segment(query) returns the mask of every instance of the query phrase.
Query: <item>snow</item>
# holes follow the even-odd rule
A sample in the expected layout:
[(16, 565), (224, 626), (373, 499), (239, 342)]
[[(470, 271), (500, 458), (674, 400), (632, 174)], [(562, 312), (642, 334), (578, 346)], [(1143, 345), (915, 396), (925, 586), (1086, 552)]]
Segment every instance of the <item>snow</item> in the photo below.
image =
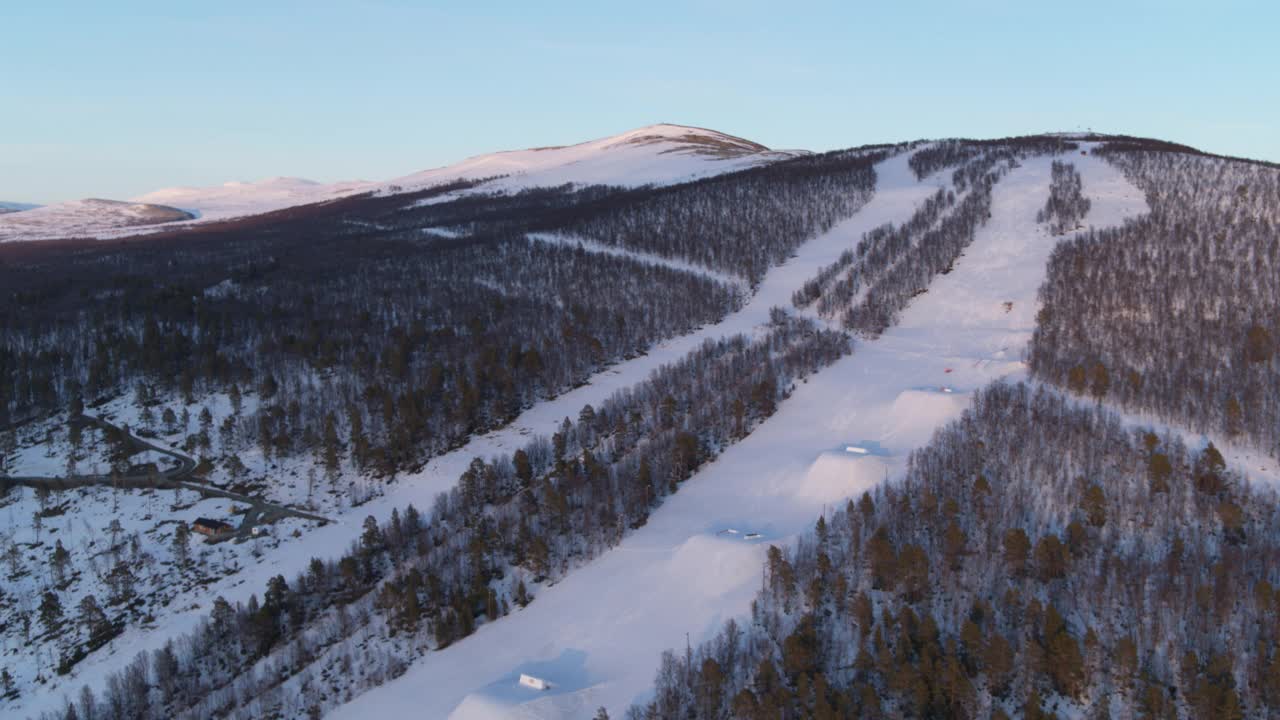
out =
[[(192, 490), (115, 489), (101, 486), (53, 491), (43, 498), (31, 488), (18, 487), (0, 499), (0, 548), (17, 548), (19, 572), (13, 573), (10, 556), (4, 561), (6, 603), (0, 603), (0, 647), (22, 697), (16, 703), (32, 713), (51, 708), (63, 692), (77, 690), (82, 677), (80, 664), (64, 679), (50, 672), (62, 642), (35, 631), (26, 639), (13, 615), (18, 612), (30, 613), (52, 572), (49, 553), (57, 540), (70, 552), (65, 575), (68, 580), (57, 590), (69, 618), (83, 596), (94, 595), (109, 615), (132, 613), (131, 624), (141, 624), (140, 616), (151, 615), (177, 627), (189, 627), (208, 612), (207, 583), (231, 582), (247, 566), (266, 565), (277, 555), (306, 552), (301, 538), (317, 523), (289, 517), (276, 520), (268, 536), (256, 536), (250, 541), (207, 545), (196, 535), (190, 541), (190, 566), (182, 570), (175, 565), (173, 539), (177, 526), (205, 516), (238, 524), (245, 505), (226, 498), (202, 498)], [(14, 451), (8, 454), (5, 472), (18, 476), (62, 476), (68, 472), (68, 425), (59, 417), (52, 422), (19, 427)], [(97, 426), (85, 426), (72, 474), (109, 474), (113, 448)], [(138, 611), (111, 605), (108, 571), (122, 558), (137, 577)], [(86, 664), (100, 661), (105, 668), (133, 657), (134, 634), (147, 632), (135, 627), (90, 657)], [(144, 426), (136, 406), (124, 398), (90, 410), (114, 418), (117, 423), (136, 428)], [(295, 505), (300, 492), (289, 477), (294, 468), (282, 467), (271, 471), (270, 495)], [(198, 429), (199, 405), (193, 405), (189, 425), (149, 442), (161, 447), (178, 445), (183, 436)], [(161, 470), (171, 467), (174, 459), (148, 449), (128, 456), (128, 464), (156, 463)], [(226, 397), (205, 398), (206, 404), (219, 419), (231, 411)], [(119, 521), (118, 547), (111, 549), (111, 522)], [(245, 452), (246, 462), (265, 475), (269, 469)], [(252, 394), (243, 400), (246, 410), (257, 406)], [(0, 716), (9, 716), (8, 702), (0, 702)], [(39, 532), (32, 517), (38, 513), (44, 518)], [(37, 685), (37, 675), (44, 675), (46, 685)], [(131, 538), (138, 536), (136, 554)]]
[[(599, 703), (592, 704), (595, 694), (592, 680), (585, 671), (585, 655), (575, 651), (566, 651), (559, 656), (546, 661), (527, 663), (490, 684), (467, 695), (455, 711), (452, 717), (464, 720), (481, 720), (516, 710), (512, 716), (526, 720), (537, 720), (568, 717), (588, 717)], [(526, 677), (549, 684), (544, 688), (526, 686), (524, 681)]]
[[(535, 435), (551, 435), (565, 417), (575, 417), (585, 404), (598, 405), (619, 390), (630, 387), (662, 366), (682, 359), (708, 339), (753, 332), (767, 324), (771, 307), (789, 305), (793, 290), (859, 240), (863, 233), (889, 220), (903, 219), (937, 188), (928, 182), (917, 184), (906, 165), (906, 156), (899, 156), (878, 167), (877, 172), (892, 179), (892, 190), (879, 192), (859, 213), (799, 249), (797, 255), (768, 273), (750, 302), (718, 323), (702, 327), (695, 332), (654, 345), (648, 353), (605, 369), (578, 388), (528, 409), (502, 430), (474, 437), (461, 448), (434, 458), (419, 473), (401, 476), (385, 493), (356, 508), (321, 507), (320, 512), (336, 521), (307, 532), (304, 543), (287, 543), (264, 557), (265, 563), (247, 564), (235, 574), (210, 583), (201, 591), (204, 599), (221, 595), (231, 602), (247, 602), (251, 593), (261, 593), (268, 579), (282, 573), (287, 579), (304, 570), (312, 557), (338, 557), (358, 534), (361, 521), (370, 514), (386, 522), (393, 508), (402, 509), (411, 502), (422, 511), (430, 508), (436, 495), (453, 487), (473, 458), (509, 454), (522, 447)], [(83, 683), (101, 687), (107, 675), (128, 663), (140, 651), (161, 648), (166, 640), (194, 628), (208, 609), (160, 613), (148, 628), (131, 628), (114, 641), (112, 654), (95, 653), (77, 665), (73, 673), (34, 697), (28, 695), (20, 700), (28, 714), (57, 707), (63, 693), (76, 692)], [(717, 525), (749, 526), (772, 537), (774, 531), (748, 514)], [(203, 403), (211, 408), (215, 428), (230, 410), (224, 396)], [(119, 421), (136, 427), (136, 412), (122, 402), (111, 406)], [(263, 468), (255, 449), (241, 453), (241, 459), (256, 470)], [(195, 432), (199, 405), (191, 406), (192, 423), (184, 432)], [(245, 414), (254, 412), (251, 396), (245, 396)], [(699, 531), (712, 533), (711, 517)], [(339, 482), (358, 482), (345, 476)], [(273, 476), (286, 473), (272, 469)]]
[[(901, 471), (908, 452), (928, 441), (938, 426), (958, 416), (969, 401), (969, 391), (998, 378), (1024, 376), (1023, 351), (1035, 325), (1036, 296), (1050, 251), (1058, 241), (1034, 221), (1047, 195), (1050, 158), (1026, 161), (995, 187), (992, 218), (949, 275), (938, 278), (907, 310), (898, 326), (798, 386), (773, 417), (702, 470), (621, 545), (552, 586), (540, 588), (534, 603), (496, 622), (482, 625), (473, 636), (415, 662), (405, 675), (333, 711), (340, 718), (390, 714), (463, 719), (584, 717), (601, 704), (615, 717), (648, 691), (660, 651), (704, 639), (727, 619), (745, 614), (756, 591), (768, 543), (786, 543), (811, 526), (818, 515)], [(656, 367), (681, 358), (708, 338), (759, 331), (773, 306), (789, 307), (791, 292), (879, 224), (903, 221), (943, 180), (914, 181), (902, 154), (878, 165), (879, 189), (870, 203), (853, 217), (799, 248), (794, 257), (769, 272), (749, 303), (722, 321), (653, 347), (648, 354), (606, 369), (582, 387), (531, 408), (502, 430), (472, 439), (465, 447), (434, 459), (418, 474), (403, 477), (385, 494), (355, 509), (336, 509), (339, 522), (307, 532), (306, 542), (281, 546), (263, 562), (211, 583), (203, 594), (244, 601), (276, 573), (291, 577), (313, 556), (337, 556), (348, 546), (365, 514), (383, 518), (410, 501), (424, 510), (438, 492), (451, 488), (472, 458), (513, 452), (535, 434), (549, 434), (561, 420), (643, 379)], [(57, 690), (73, 691), (86, 682), (100, 687), (106, 674), (191, 627), (204, 613), (197, 610), (159, 615), (151, 629), (133, 628), (115, 642), (115, 653), (90, 657)], [(1102, 228), (1147, 211), (1144, 196), (1114, 169), (1090, 155), (1073, 157), (1093, 206), (1085, 222)], [(27, 712), (56, 707), (62, 693), (49, 690), (23, 700)], [(549, 680), (553, 689), (541, 692), (518, 686), (522, 672)]]
[(389, 181), (382, 190), (394, 185), (409, 191), (461, 179), (507, 176), (484, 187), (511, 191), (530, 187), (572, 184), (603, 184), (625, 186), (674, 183), (741, 169), (762, 163), (794, 156), (804, 151), (774, 151), (715, 131), (670, 124), (658, 124), (600, 139), (569, 146), (502, 152), (476, 156), (450, 166), (424, 171)]
[(618, 246), (608, 245), (591, 239), (556, 233), (531, 233), (527, 236), (533, 240), (553, 244), (558, 244), (581, 249), (587, 252), (606, 254), (618, 257), (622, 257), (641, 263), (661, 266), (679, 271), (701, 275), (720, 283), (738, 288), (745, 293), (749, 288), (747, 278), (727, 274), (695, 263), (651, 253), (642, 252)]
[(326, 201), (373, 189), (374, 183), (359, 181), (324, 184), (300, 178), (276, 177), (254, 182), (234, 181), (211, 187), (177, 187), (158, 190), (133, 198), (137, 202), (156, 203), (187, 209), (198, 214), (201, 221), (217, 220), (262, 213), (287, 207)]
[(188, 214), (175, 208), (155, 204), (97, 199), (84, 199), (14, 212), (0, 214), (0, 242), (58, 237), (86, 237), (105, 232), (128, 229), (132, 233), (156, 224), (166, 224), (173, 221), (188, 219)]
[[(946, 382), (973, 389), (1001, 377), (1025, 373), (1020, 357), (1034, 326), (1036, 296), (1048, 254), (1057, 241), (1035, 224), (1035, 214), (1047, 195), (1049, 158), (1026, 161), (994, 188), (993, 217), (949, 275), (940, 278), (907, 309), (900, 325), (798, 386), (773, 417), (698, 473), (617, 548), (540, 593), (535, 602), (442, 651), (426, 654), (403, 677), (358, 697), (332, 714), (339, 719), (402, 714), (472, 720), (582, 717), (600, 703), (616, 717), (648, 691), (662, 650), (705, 639), (728, 618), (744, 616), (759, 585), (766, 543), (742, 543), (713, 529), (752, 527), (769, 534), (772, 542), (787, 542), (810, 527), (820, 513), (899, 472), (910, 450), (928, 441), (937, 427), (962, 412), (969, 393), (922, 390)], [(785, 305), (792, 289), (874, 226), (889, 219), (903, 221), (933, 187), (915, 182), (905, 170), (904, 156), (883, 163), (877, 196), (859, 215), (799, 249), (796, 259), (770, 273), (749, 306), (714, 330), (721, 333), (760, 319), (752, 313), (761, 306)], [(588, 705), (543, 706), (506, 695), (498, 700), (484, 691), (508, 676), (501, 670), (565, 657), (584, 658), (577, 693), (592, 691)], [(1100, 227), (1147, 211), (1143, 195), (1110, 166), (1087, 157), (1076, 159), (1094, 208), (1087, 220)], [(849, 437), (857, 447), (879, 447), (884, 453), (851, 456)]]
[[(604, 184), (622, 186), (676, 183), (800, 155), (804, 151), (773, 151), (745, 140), (714, 131), (662, 123), (571, 146), (499, 152), (472, 157), (452, 165), (426, 170), (384, 182), (352, 181), (324, 184), (300, 178), (276, 177), (253, 182), (228, 182), (217, 186), (164, 188), (133, 198), (131, 202), (164, 205), (190, 212), (196, 219), (153, 226), (130, 226), (112, 212), (85, 203), (115, 202), (82, 200), (33, 210), (0, 217), (0, 241), (29, 240), (72, 237), (119, 237), (253, 215), (370, 192), (385, 196), (415, 191), (460, 180), (502, 177), (479, 187), (481, 192), (512, 192), (532, 187), (572, 184)], [(429, 200), (435, 203), (458, 196), (451, 194)]]

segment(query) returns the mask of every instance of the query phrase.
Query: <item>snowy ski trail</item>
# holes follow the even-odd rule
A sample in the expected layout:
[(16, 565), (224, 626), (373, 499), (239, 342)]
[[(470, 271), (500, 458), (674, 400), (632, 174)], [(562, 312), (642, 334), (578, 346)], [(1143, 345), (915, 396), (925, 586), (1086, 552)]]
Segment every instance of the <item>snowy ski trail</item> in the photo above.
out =
[(262, 592), (268, 579), (281, 574), (288, 580), (305, 570), (312, 557), (336, 558), (358, 539), (362, 520), (370, 514), (385, 522), (393, 510), (412, 503), (420, 510), (429, 512), (436, 495), (452, 488), (473, 458), (508, 454), (526, 445), (535, 435), (551, 435), (565, 417), (575, 417), (585, 404), (598, 405), (614, 393), (646, 379), (654, 369), (679, 360), (708, 340), (745, 333), (751, 335), (768, 322), (769, 310), (775, 306), (789, 307), (793, 290), (859, 240), (864, 232), (884, 223), (906, 219), (937, 187), (929, 180), (917, 184), (907, 165), (908, 154), (901, 154), (877, 165), (878, 187), (876, 194), (860, 211), (825, 234), (802, 245), (788, 261), (771, 269), (747, 304), (718, 323), (707, 325), (692, 333), (655, 344), (644, 356), (620, 362), (599, 372), (585, 384), (527, 409), (506, 427), (488, 434), (473, 436), (465, 446), (432, 459), (418, 473), (403, 475), (386, 488), (386, 494), (334, 517), (334, 523), (310, 531), (303, 542), (282, 547), (264, 562), (250, 565), (202, 589), (198, 599), (181, 610), (174, 607), (147, 628), (131, 627), (108, 646), (80, 662), (69, 676), (54, 679), (57, 685), (45, 687), (41, 693), (23, 698), (22, 712), (33, 715), (60, 708), (64, 697), (71, 697), (85, 683), (100, 689), (109, 674), (126, 666), (139, 651), (161, 649), (167, 641), (193, 629), (207, 614), (213, 599), (221, 595), (230, 602), (247, 602), (251, 594)]
[[(704, 639), (729, 618), (744, 616), (759, 585), (767, 544), (789, 542), (810, 527), (820, 513), (901, 471), (909, 451), (928, 441), (936, 428), (959, 415), (969, 402), (969, 392), (999, 378), (1024, 376), (1023, 351), (1035, 325), (1036, 297), (1050, 251), (1059, 241), (1034, 221), (1048, 194), (1050, 157), (1027, 160), (995, 186), (991, 218), (949, 274), (940, 277), (904, 312), (902, 321), (877, 341), (857, 343), (854, 354), (809, 378), (754, 432), (697, 473), (621, 545), (542, 591), (535, 602), (446, 649), (419, 658), (403, 677), (361, 695), (332, 714), (340, 719), (403, 714), (460, 720), (585, 717), (602, 704), (616, 717), (649, 690), (661, 651)], [(869, 229), (887, 221), (903, 221), (937, 181), (914, 182), (901, 155), (880, 165), (876, 198), (854, 218), (801, 248), (796, 258), (771, 272), (751, 304), (710, 331), (731, 332), (756, 327), (772, 305), (786, 305), (792, 291)], [(1086, 222), (1100, 228), (1146, 212), (1145, 197), (1109, 164), (1086, 155), (1074, 159), (1093, 204)], [(667, 344), (654, 353), (672, 359), (708, 335), (706, 330)], [(529, 413), (557, 415), (586, 401), (570, 394)], [(517, 686), (522, 671), (547, 679), (553, 688), (540, 692)], [(620, 377), (602, 377), (602, 385), (641, 378), (629, 362)], [(851, 445), (869, 453), (846, 452)]]

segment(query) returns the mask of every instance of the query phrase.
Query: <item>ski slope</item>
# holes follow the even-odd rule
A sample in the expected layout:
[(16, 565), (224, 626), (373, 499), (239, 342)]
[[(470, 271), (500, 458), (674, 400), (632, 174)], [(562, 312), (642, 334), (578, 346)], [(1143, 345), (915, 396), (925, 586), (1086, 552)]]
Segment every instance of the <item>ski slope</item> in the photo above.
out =
[(789, 305), (793, 289), (835, 258), (869, 229), (889, 221), (909, 216), (918, 203), (937, 189), (933, 182), (915, 183), (903, 154), (876, 166), (879, 177), (891, 179), (860, 212), (826, 234), (803, 245), (792, 259), (768, 272), (750, 302), (720, 322), (652, 346), (647, 354), (606, 368), (582, 386), (526, 410), (505, 428), (482, 436), (474, 436), (465, 446), (430, 460), (420, 473), (400, 476), (380, 497), (337, 516), (335, 523), (310, 531), (301, 547), (285, 545), (266, 562), (248, 566), (205, 587), (200, 597), (184, 609), (163, 615), (146, 628), (131, 627), (108, 648), (84, 659), (68, 677), (55, 677), (38, 696), (25, 696), (18, 702), (28, 714), (60, 707), (62, 696), (74, 693), (85, 683), (101, 688), (108, 674), (126, 665), (138, 652), (161, 648), (167, 640), (193, 629), (208, 613), (212, 600), (221, 594), (230, 602), (247, 602), (252, 593), (261, 593), (268, 579), (282, 573), (287, 579), (304, 570), (312, 557), (337, 557), (360, 535), (361, 523), (368, 514), (387, 521), (392, 510), (412, 503), (421, 510), (429, 510), (436, 495), (452, 488), (473, 458), (511, 453), (525, 446), (534, 435), (552, 435), (565, 417), (575, 417), (585, 404), (597, 405), (616, 392), (642, 381), (655, 369), (683, 358), (708, 339), (745, 333), (751, 334), (767, 323), (771, 307)]
[[(950, 274), (940, 277), (905, 312), (901, 323), (878, 340), (858, 344), (855, 353), (809, 379), (766, 422), (703, 469), (620, 546), (541, 592), (535, 602), (440, 652), (428, 653), (400, 678), (363, 695), (332, 713), (337, 718), (408, 715), (459, 720), (586, 717), (601, 704), (616, 718), (648, 691), (661, 651), (706, 639), (725, 619), (745, 615), (758, 588), (768, 544), (789, 542), (821, 513), (900, 471), (910, 450), (928, 441), (935, 429), (965, 409), (969, 391), (998, 378), (1023, 374), (1022, 352), (1034, 327), (1036, 295), (1050, 250), (1059, 241), (1034, 223), (1048, 192), (1050, 158), (1025, 161), (995, 187), (991, 218)], [(784, 304), (791, 291), (870, 228), (887, 220), (904, 220), (931, 189), (929, 180), (916, 184), (900, 156), (880, 166), (877, 196), (859, 215), (801, 248), (797, 258), (769, 274), (759, 296), (729, 326), (760, 320), (751, 313), (762, 305)], [(1104, 227), (1146, 212), (1144, 196), (1110, 166), (1089, 156), (1074, 159), (1093, 205), (1086, 222)], [(546, 692), (517, 687), (519, 673), (534, 674), (552, 683)]]
[[(1034, 224), (1035, 213), (1047, 195), (1048, 159), (1027, 162), (996, 186), (992, 220), (949, 275), (943, 277), (909, 309), (899, 327), (801, 385), (774, 417), (699, 473), (618, 548), (540, 593), (534, 604), (415, 664), (406, 676), (337, 710), (340, 718), (405, 707), (423, 717), (577, 717), (582, 707), (606, 704), (615, 714), (649, 687), (659, 652), (682, 644), (687, 631), (695, 642), (726, 618), (743, 613), (756, 589), (766, 543), (784, 542), (811, 525), (818, 512), (898, 470), (908, 450), (926, 441), (935, 427), (958, 414), (967, 400), (963, 391), (1021, 369), (1020, 353), (1034, 326), (1034, 300), (1054, 239)], [(426, 510), (437, 493), (450, 489), (472, 458), (513, 452), (536, 434), (550, 434), (563, 419), (646, 377), (655, 368), (683, 357), (708, 338), (755, 331), (767, 322), (770, 307), (789, 306), (792, 291), (877, 225), (906, 219), (942, 182), (937, 177), (916, 183), (902, 154), (877, 166), (878, 192), (858, 214), (801, 247), (789, 261), (771, 270), (746, 306), (718, 323), (653, 347), (648, 354), (606, 369), (582, 387), (531, 408), (505, 429), (472, 439), (465, 447), (432, 460), (420, 473), (400, 478), (387, 494), (342, 515), (337, 523), (309, 532), (304, 543), (282, 547), (264, 562), (212, 583), (189, 608), (161, 616), (149, 628), (133, 628), (37, 694), (24, 696), (18, 707), (27, 714), (54, 708), (85, 683), (98, 687), (140, 651), (156, 649), (203, 619), (214, 596), (244, 602), (277, 573), (291, 578), (313, 557), (333, 557), (348, 548), (366, 514), (383, 519), (409, 502)], [(1077, 162), (1094, 205), (1087, 222), (1102, 226), (1146, 210), (1142, 196), (1106, 164), (1083, 157)], [(553, 682), (553, 690), (530, 697), (510, 689), (519, 673), (531, 670)], [(877, 450), (864, 456), (843, 452), (848, 444)]]

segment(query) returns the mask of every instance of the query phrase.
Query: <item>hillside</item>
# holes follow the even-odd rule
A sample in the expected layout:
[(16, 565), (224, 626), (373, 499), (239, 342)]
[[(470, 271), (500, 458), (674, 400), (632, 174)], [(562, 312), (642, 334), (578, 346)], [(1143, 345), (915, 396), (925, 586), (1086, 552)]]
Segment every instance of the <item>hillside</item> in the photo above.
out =
[(364, 194), (387, 196), (413, 193), (466, 180), (493, 180), (480, 186), (482, 192), (513, 192), (532, 187), (556, 187), (568, 184), (631, 187), (652, 184), (670, 184), (741, 169), (802, 154), (794, 151), (774, 152), (761, 145), (716, 131), (662, 123), (575, 145), (493, 153), (472, 157), (457, 163), (382, 182), (355, 181), (324, 184), (300, 178), (276, 177), (254, 182), (236, 181), (209, 187), (177, 187), (158, 190), (130, 199), (134, 206), (179, 208), (185, 213), (135, 210), (130, 218), (121, 209), (129, 204), (92, 200), (63, 203), (24, 217), (0, 219), (0, 242), (81, 237), (118, 237), (148, 230), (143, 225), (191, 220), (177, 227), (185, 228)]
[(392, 180), (378, 188), (382, 192), (393, 192), (392, 186), (412, 190), (461, 179), (501, 177), (495, 186), (509, 190), (541, 186), (558, 186), (563, 184), (636, 186), (650, 184), (667, 184), (718, 174), (803, 154), (795, 151), (773, 151), (763, 145), (712, 130), (669, 124), (659, 124), (640, 128), (617, 135), (569, 146), (540, 148), (480, 155), (446, 167), (420, 172)]
[[(342, 197), (118, 244), (35, 244), (3, 256), (0, 406), (2, 473), (50, 476), (140, 465), (108, 437), (77, 435), (81, 407), (192, 458), (198, 490), (243, 498), (233, 503), (169, 489), (10, 490), (0, 503), (22, 522), (3, 539), (9, 572), (0, 591), (29, 599), (0, 610), (9, 713), (54, 717), (265, 717), (407, 715), (467, 719), (613, 717), (1261, 717), (1277, 708), (1275, 644), (1267, 620), (1275, 605), (1273, 491), (1280, 475), (1272, 425), (1280, 359), (1268, 300), (1275, 260), (1276, 169), (1158, 141), (1080, 133), (983, 140), (920, 141), (815, 154), (782, 154), (715, 132), (664, 124), (581, 145), (488, 155)], [(177, 534), (196, 511), (251, 524), (246, 505), (281, 509), (267, 536), (182, 552)], [(271, 193), (289, 203), (327, 187), (279, 179), (219, 191), (227, 209)], [(126, 541), (93, 544), (109, 496)], [(128, 594), (112, 578), (121, 562), (134, 568)], [(547, 681), (546, 691), (519, 685), (522, 673)]]
[(234, 181), (211, 187), (178, 187), (161, 189), (132, 198), (133, 202), (158, 203), (186, 209), (202, 220), (224, 219), (265, 212), (287, 207), (331, 200), (368, 190), (372, 184), (360, 181), (343, 183), (323, 184), (300, 178), (276, 177), (253, 182)]
[(4, 214), (0, 219), (0, 242), (49, 237), (82, 237), (121, 231), (132, 232), (154, 225), (192, 219), (192, 213), (169, 206), (142, 202), (124, 202), (94, 198), (27, 209)]

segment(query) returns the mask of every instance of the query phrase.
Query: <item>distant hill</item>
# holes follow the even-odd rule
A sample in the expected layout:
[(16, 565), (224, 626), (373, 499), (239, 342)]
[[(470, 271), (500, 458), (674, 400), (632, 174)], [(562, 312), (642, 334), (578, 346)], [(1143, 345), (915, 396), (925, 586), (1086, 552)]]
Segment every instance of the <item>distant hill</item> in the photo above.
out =
[(296, 177), (275, 177), (253, 182), (235, 181), (213, 186), (164, 188), (132, 198), (131, 203), (181, 210), (186, 216), (146, 213), (147, 221), (122, 217), (118, 207), (95, 201), (56, 204), (49, 212), (23, 217), (22, 222), (0, 219), (0, 241), (49, 239), (73, 237), (116, 237), (141, 231), (147, 225), (185, 220), (201, 223), (238, 218), (365, 193), (387, 196), (418, 191), (462, 180), (489, 180), (478, 189), (482, 192), (505, 191), (570, 184), (623, 186), (662, 185), (705, 177), (800, 155), (804, 151), (774, 151), (758, 143), (712, 130), (671, 124), (658, 124), (575, 145), (497, 152), (475, 156), (451, 165), (430, 169), (382, 182), (350, 181), (326, 184)]

